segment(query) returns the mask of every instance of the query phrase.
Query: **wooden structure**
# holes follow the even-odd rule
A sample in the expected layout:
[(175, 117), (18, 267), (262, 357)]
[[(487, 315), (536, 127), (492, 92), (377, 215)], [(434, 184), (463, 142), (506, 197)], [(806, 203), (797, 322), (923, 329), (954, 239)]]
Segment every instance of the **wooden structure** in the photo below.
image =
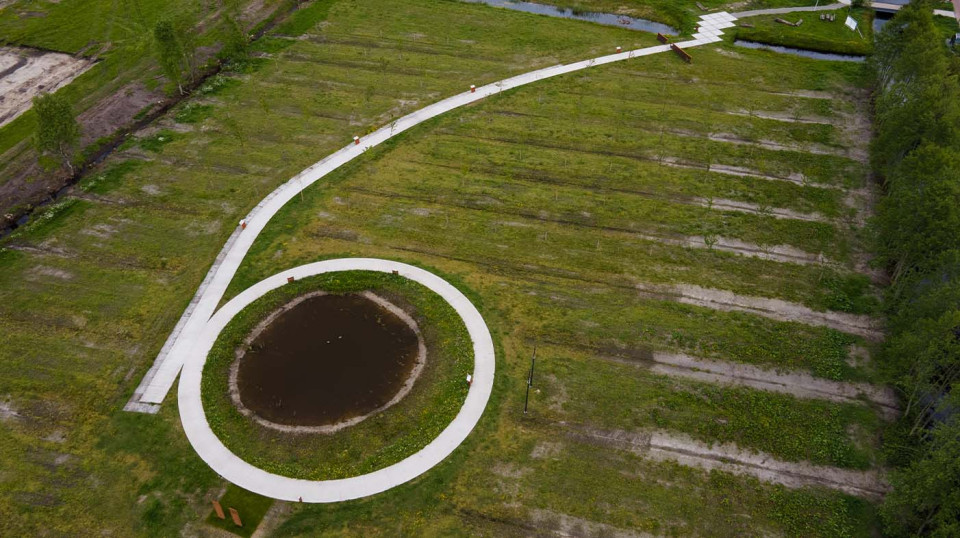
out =
[(234, 524), (239, 527), (242, 527), (242, 523), (239, 515), (236, 509), (231, 507), (230, 506), (229, 511)]
[(675, 44), (671, 44), (670, 46), (673, 51), (679, 56), (687, 63), (692, 63), (692, 57), (685, 51)]
[(669, 38), (661, 33), (657, 33), (657, 37), (658, 41), (665, 44), (669, 42)]
[(214, 509), (215, 513), (219, 519), (223, 520), (224, 518), (225, 520), (225, 515), (221, 505), (218, 500), (213, 500), (212, 502)]

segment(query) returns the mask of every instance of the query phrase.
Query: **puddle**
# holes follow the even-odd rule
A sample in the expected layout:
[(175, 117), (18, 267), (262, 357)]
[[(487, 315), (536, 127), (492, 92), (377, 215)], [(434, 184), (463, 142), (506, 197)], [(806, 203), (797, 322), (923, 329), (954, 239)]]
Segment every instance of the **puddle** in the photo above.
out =
[(353, 294), (343, 295), (322, 294), (305, 298), (277, 316), (255, 337), (248, 350), (239, 360), (237, 386), (241, 403), (259, 417), (274, 423), (289, 426), (324, 426), (363, 416), (387, 405), (400, 391), (416, 367), (419, 350), (419, 336), (407, 322), (367, 297)]
[(848, 55), (820, 52), (795, 48), (748, 41), (738, 39), (733, 42), (737, 46), (745, 48), (769, 50), (774, 52), (794, 55), (817, 60), (856, 62), (861, 62), (865, 61), (866, 57), (857, 55)]
[(606, 13), (587, 12), (532, 2), (505, 0), (463, 0), (470, 3), (480, 3), (496, 7), (560, 18), (571, 19), (641, 31), (671, 35), (678, 35), (678, 30), (668, 25), (651, 21), (644, 19)]

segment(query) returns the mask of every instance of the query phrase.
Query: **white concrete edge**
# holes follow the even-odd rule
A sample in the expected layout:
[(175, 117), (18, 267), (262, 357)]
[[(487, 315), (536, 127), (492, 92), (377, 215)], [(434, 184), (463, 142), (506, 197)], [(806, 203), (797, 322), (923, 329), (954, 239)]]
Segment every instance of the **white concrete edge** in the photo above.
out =
[[(463, 442), (479, 421), (492, 392), (495, 368), (495, 350), (491, 335), (480, 313), (462, 292), (433, 273), (401, 262), (369, 258), (343, 258), (312, 263), (278, 273), (250, 287), (223, 306), (203, 328), (187, 355), (178, 389), (178, 399), (182, 424), (188, 440), (203, 460), (215, 471), (230, 482), (261, 495), (281, 500), (326, 503), (355, 499), (379, 493), (414, 479), (445, 459)], [(319, 481), (296, 479), (273, 474), (251, 465), (230, 452), (213, 432), (206, 420), (201, 399), (201, 377), (208, 353), (222, 330), (237, 313), (263, 295), (286, 284), (289, 276), (300, 279), (320, 274), (351, 270), (364, 270), (390, 273), (396, 270), (399, 275), (419, 283), (441, 296), (456, 310), (463, 320), (473, 344), (474, 354), (473, 381), (461, 410), (440, 435), (420, 451), (395, 464), (371, 473), (346, 479)]]

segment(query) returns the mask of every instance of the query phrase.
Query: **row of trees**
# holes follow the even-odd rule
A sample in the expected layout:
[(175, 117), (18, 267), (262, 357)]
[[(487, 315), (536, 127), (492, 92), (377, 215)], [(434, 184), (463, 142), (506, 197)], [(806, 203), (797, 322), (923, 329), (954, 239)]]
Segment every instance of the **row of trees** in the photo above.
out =
[[(186, 20), (161, 19), (155, 25), (153, 34), (156, 47), (157, 59), (165, 75), (170, 82), (176, 85), (180, 95), (185, 95), (184, 84), (193, 81), (198, 69), (197, 42), (192, 24)], [(235, 17), (228, 14), (223, 16), (221, 41), (222, 46), (218, 56), (220, 60), (227, 62), (236, 61), (247, 54), (248, 38), (242, 26)]]
[[(73, 175), (75, 155), (80, 136), (80, 128), (69, 100), (61, 93), (39, 95), (33, 99), (33, 108), (37, 118), (36, 146), (40, 153), (54, 156)], [(155, 24), (153, 35), (157, 60), (165, 76), (177, 89), (180, 95), (185, 95), (184, 85), (193, 81), (198, 71), (197, 44), (192, 24), (187, 20), (162, 19)], [(218, 57), (223, 62), (237, 61), (246, 55), (249, 40), (241, 24), (232, 15), (224, 15), (221, 27), (221, 48)]]
[(888, 533), (894, 536), (960, 536), (960, 394), (951, 391), (960, 375), (960, 77), (960, 62), (948, 49), (934, 22), (932, 0), (914, 0), (892, 19), (879, 35), (872, 63), (876, 74), (875, 115), (876, 134), (870, 150), (875, 173), (882, 178), (885, 195), (879, 206), (875, 221), (878, 257), (889, 269), (894, 279), (887, 302), (890, 328), (882, 359), (883, 369), (901, 393), (905, 416), (888, 433), (885, 444), (892, 471), (893, 490), (880, 510)]

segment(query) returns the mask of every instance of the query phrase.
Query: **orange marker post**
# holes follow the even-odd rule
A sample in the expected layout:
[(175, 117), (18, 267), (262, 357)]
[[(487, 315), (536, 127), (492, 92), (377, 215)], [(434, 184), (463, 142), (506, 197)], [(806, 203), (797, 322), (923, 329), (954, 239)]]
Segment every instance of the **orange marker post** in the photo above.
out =
[(242, 527), (242, 523), (239, 515), (236, 509), (230, 507), (229, 510), (232, 519), (235, 525), (239, 527)]
[(222, 508), (221, 504), (217, 500), (213, 500), (212, 502), (214, 509), (215, 512), (218, 518), (222, 520), (225, 519), (225, 515)]

